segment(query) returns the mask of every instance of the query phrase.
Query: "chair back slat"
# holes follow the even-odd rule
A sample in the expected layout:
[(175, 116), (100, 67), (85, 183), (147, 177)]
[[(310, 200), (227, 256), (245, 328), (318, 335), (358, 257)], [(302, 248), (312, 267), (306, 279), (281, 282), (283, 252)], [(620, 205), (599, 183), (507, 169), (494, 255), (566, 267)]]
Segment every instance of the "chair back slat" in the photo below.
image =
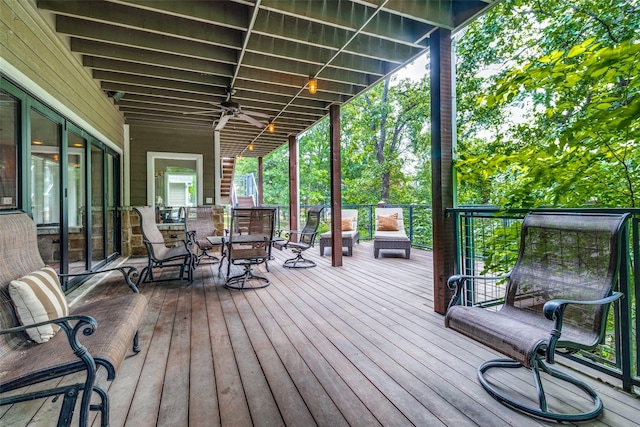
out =
[[(598, 300), (610, 295), (616, 283), (620, 261), (619, 235), (622, 231), (626, 216), (622, 215), (590, 214), (581, 215), (555, 214), (539, 214), (531, 213), (525, 218), (522, 228), (520, 250), (518, 260), (507, 285), (504, 309), (508, 310), (512, 308), (536, 313), (543, 320), (543, 307), (546, 302), (553, 299), (586, 300)], [(584, 345), (596, 345), (591, 341), (597, 341), (603, 332), (606, 320), (607, 306), (570, 304), (567, 308), (564, 318), (564, 323), (584, 332), (585, 339), (590, 342)]]

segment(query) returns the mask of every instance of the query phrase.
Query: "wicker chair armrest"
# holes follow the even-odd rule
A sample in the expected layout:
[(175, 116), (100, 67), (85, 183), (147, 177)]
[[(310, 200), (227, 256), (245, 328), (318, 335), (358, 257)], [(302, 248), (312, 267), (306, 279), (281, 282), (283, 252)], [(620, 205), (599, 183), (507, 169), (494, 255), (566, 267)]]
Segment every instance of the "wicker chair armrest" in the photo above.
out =
[(548, 345), (546, 349), (545, 356), (548, 363), (553, 363), (557, 343), (560, 337), (563, 324), (563, 319), (566, 308), (569, 304), (588, 305), (599, 305), (608, 304), (621, 298), (625, 295), (619, 292), (614, 292), (608, 297), (597, 300), (592, 300), (588, 301), (582, 300), (575, 300), (555, 299), (546, 302), (543, 308), (544, 314), (547, 319), (554, 321), (554, 325)]
[(86, 336), (92, 335), (97, 327), (97, 322), (92, 317), (84, 315), (73, 315), (36, 323), (30, 325), (13, 327), (8, 329), (0, 330), (0, 334), (4, 334), (21, 332), (31, 328), (54, 323), (60, 326), (61, 329), (65, 331), (69, 344), (75, 355), (80, 358), (87, 368), (88, 375), (95, 376), (96, 368), (95, 360), (84, 346), (78, 340), (79, 331), (82, 330), (82, 334)]
[(487, 276), (465, 275), (460, 274), (451, 276), (447, 281), (447, 285), (450, 289), (454, 290), (454, 294), (447, 308), (460, 304), (462, 295), (464, 288), (465, 287), (461, 285), (467, 280), (472, 279), (479, 279), (496, 281), (503, 280), (509, 278), (510, 273), (498, 276)]
[(121, 266), (119, 267), (110, 268), (97, 271), (87, 271), (79, 273), (59, 274), (59, 278), (75, 277), (84, 276), (88, 276), (115, 271), (120, 271), (123, 276), (125, 281), (131, 290), (135, 293), (139, 293), (138, 289), (134, 282), (137, 278), (139, 274), (138, 269), (133, 266)]
[[(54, 319), (52, 319), (28, 325), (23, 325), (0, 330), (0, 335), (21, 332), (31, 328), (52, 324), (57, 324), (65, 330), (79, 330), (79, 327), (84, 324), (88, 325), (89, 332), (82, 332), (86, 335), (91, 335), (97, 326), (97, 322), (92, 317), (85, 315), (73, 315)], [(77, 321), (75, 327), (71, 325), (71, 321)]]

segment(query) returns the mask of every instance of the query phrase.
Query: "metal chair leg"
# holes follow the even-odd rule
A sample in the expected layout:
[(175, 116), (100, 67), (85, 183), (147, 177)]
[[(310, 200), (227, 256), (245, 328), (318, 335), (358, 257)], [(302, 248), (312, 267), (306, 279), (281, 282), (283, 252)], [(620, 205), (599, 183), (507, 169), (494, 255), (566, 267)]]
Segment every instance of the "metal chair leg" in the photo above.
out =
[[(511, 359), (497, 359), (484, 362), (478, 369), (478, 378), (480, 383), (491, 396), (500, 402), (512, 408), (531, 415), (544, 419), (559, 422), (575, 422), (591, 420), (599, 416), (603, 409), (603, 403), (595, 391), (589, 386), (583, 382), (563, 372), (548, 366), (540, 359), (536, 359), (531, 369), (538, 394), (538, 399), (540, 408), (535, 408), (517, 401), (494, 387), (486, 380), (484, 375), (489, 369), (496, 368), (523, 368), (523, 365)], [(568, 382), (582, 390), (591, 397), (593, 404), (591, 410), (577, 413), (558, 413), (549, 411), (547, 407), (547, 401), (540, 377), (540, 369), (552, 376)]]

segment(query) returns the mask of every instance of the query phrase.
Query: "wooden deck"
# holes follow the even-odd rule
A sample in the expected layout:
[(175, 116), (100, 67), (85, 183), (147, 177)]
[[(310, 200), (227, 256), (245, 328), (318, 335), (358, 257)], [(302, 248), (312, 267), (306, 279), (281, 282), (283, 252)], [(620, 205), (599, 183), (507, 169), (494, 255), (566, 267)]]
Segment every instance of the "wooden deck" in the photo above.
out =
[[(141, 285), (141, 290), (149, 299), (149, 306), (141, 332), (142, 353), (127, 358), (111, 388), (111, 426), (256, 426), (278, 425), (301, 426), (501, 426), (538, 426), (547, 424), (506, 408), (490, 397), (476, 381), (476, 367), (484, 360), (496, 357), (497, 353), (443, 327), (443, 317), (432, 311), (432, 267), (430, 253), (413, 249), (410, 261), (384, 251), (376, 261), (371, 242), (354, 247), (354, 257), (345, 257), (343, 268), (330, 267), (330, 256), (320, 257), (316, 248), (306, 252), (319, 263), (315, 269), (287, 270), (281, 266), (289, 251), (274, 251), (276, 259), (270, 263), (272, 285), (261, 290), (233, 291), (225, 289), (216, 266), (199, 266), (194, 284), (177, 281)], [(604, 400), (605, 413), (599, 420), (585, 425), (631, 426), (640, 421), (640, 401), (598, 380), (587, 379)], [(58, 403), (31, 403), (2, 409), (0, 425), (54, 426)], [(528, 372), (499, 374), (494, 377), (503, 387), (534, 396), (535, 392)], [(586, 405), (574, 393), (555, 383), (546, 388), (553, 397), (550, 406), (579, 407)], [(87, 299), (115, 292), (109, 284), (102, 284), (80, 298)], [(127, 261), (142, 264), (141, 259)]]

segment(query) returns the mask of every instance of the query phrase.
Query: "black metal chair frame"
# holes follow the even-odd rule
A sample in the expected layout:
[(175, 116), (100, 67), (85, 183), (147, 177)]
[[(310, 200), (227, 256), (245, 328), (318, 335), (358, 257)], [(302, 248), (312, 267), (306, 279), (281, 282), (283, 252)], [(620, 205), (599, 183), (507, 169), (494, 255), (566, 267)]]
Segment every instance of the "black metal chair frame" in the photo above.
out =
[[(602, 341), (606, 331), (606, 320), (610, 304), (623, 296), (620, 292), (613, 292), (622, 270), (628, 269), (627, 258), (622, 256), (628, 245), (627, 215), (535, 213), (527, 215), (523, 223), (519, 255), (514, 269), (510, 274), (499, 277), (457, 275), (450, 278), (448, 284), (455, 289), (444, 324), (510, 357), (486, 361), (479, 366), (477, 374), (480, 383), (491, 396), (507, 406), (539, 418), (560, 422), (576, 422), (590, 420), (600, 416), (604, 403), (590, 386), (568, 374), (547, 365), (554, 364), (556, 350), (571, 353), (582, 350), (592, 350)], [(592, 399), (591, 409), (573, 413), (556, 412), (549, 409), (540, 374), (541, 370), (547, 374), (574, 385)], [(538, 407), (526, 404), (493, 385), (484, 375), (491, 369), (525, 367), (531, 370), (538, 397)], [(478, 279), (507, 280), (504, 306), (496, 313), (478, 307), (459, 306), (468, 281)], [(558, 255), (551, 241), (553, 234), (563, 233), (563, 239), (555, 238), (565, 253)], [(564, 261), (562, 267), (558, 264), (551, 265), (551, 259)], [(587, 301), (583, 294), (596, 298)], [(604, 255), (596, 260), (596, 253)]]
[[(189, 283), (193, 283), (193, 273), (196, 263), (196, 257), (191, 250), (189, 239), (161, 240), (162, 235), (156, 224), (154, 208), (150, 207), (134, 207), (140, 218), (140, 228), (142, 233), (144, 246), (147, 250), (148, 258), (148, 262), (140, 274), (137, 284), (148, 282), (154, 282), (167, 281), (179, 279), (186, 279)], [(153, 268), (167, 268), (171, 268), (175, 267), (179, 268), (179, 274), (177, 278), (155, 279), (153, 275)], [(168, 243), (177, 243), (178, 245), (174, 247), (166, 247)], [(156, 236), (148, 234), (151, 233)]]
[[(275, 217), (275, 208), (235, 208), (232, 213), (232, 224), (243, 224), (242, 230), (233, 226), (226, 238), (226, 247), (224, 255), (227, 259), (227, 276), (225, 287), (231, 289), (243, 290), (263, 288), (270, 285), (269, 278), (254, 273), (252, 267), (264, 263), (266, 266), (271, 254), (271, 246), (273, 241)], [(241, 274), (230, 276), (231, 264), (241, 266), (245, 269)], [(254, 240), (250, 239), (255, 236)]]
[[(286, 260), (283, 265), (286, 268), (308, 268), (315, 267), (316, 263), (312, 260), (303, 257), (303, 252), (314, 246), (320, 223), (321, 214), (325, 207), (312, 207), (307, 212), (307, 221), (301, 232), (294, 230), (286, 231), (285, 236), (288, 240), (280, 246), (290, 249), (295, 255), (294, 257)], [(297, 236), (297, 241), (290, 240), (294, 235)]]

